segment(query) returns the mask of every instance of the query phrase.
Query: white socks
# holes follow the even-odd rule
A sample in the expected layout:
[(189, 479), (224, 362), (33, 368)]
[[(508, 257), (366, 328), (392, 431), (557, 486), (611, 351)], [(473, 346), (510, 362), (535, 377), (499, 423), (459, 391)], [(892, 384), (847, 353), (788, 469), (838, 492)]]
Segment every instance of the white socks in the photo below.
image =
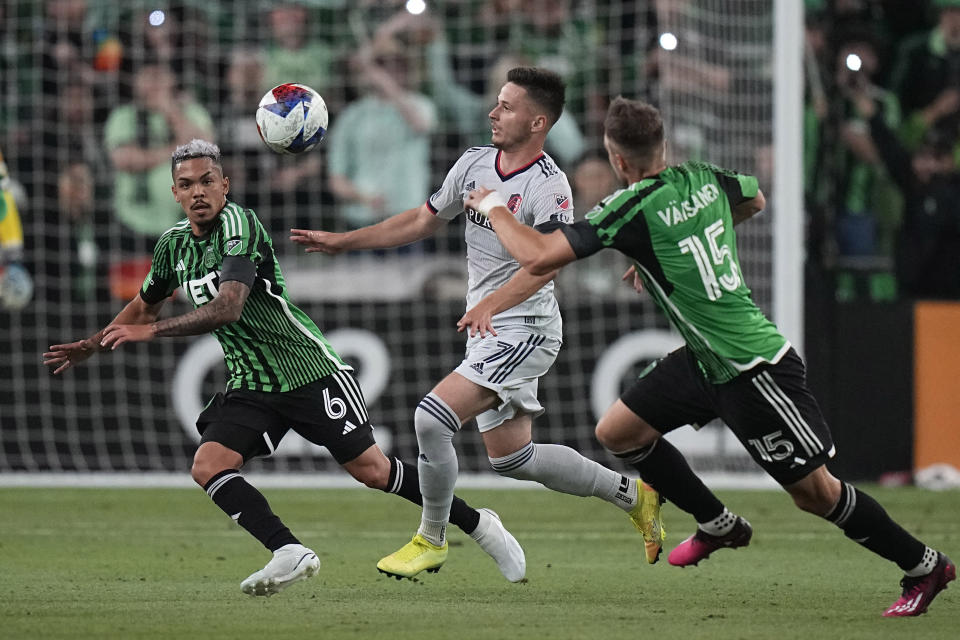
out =
[(418, 470), (420, 489), (423, 500), (423, 507), (421, 523), (418, 533), (434, 545), (441, 546), (445, 543), (445, 532), (449, 517), (458, 471), (458, 461), (452, 439), (461, 426), (459, 418), (439, 397), (431, 393), (423, 398), (415, 411), (414, 422), (420, 453), (418, 457)]
[(518, 479), (536, 481), (553, 490), (577, 496), (595, 496), (618, 506), (628, 512), (636, 506), (638, 493), (636, 481), (611, 470), (585, 457), (570, 447), (552, 444), (536, 444), (531, 442), (516, 452), (499, 458), (489, 458), (492, 468), (502, 475)]
[(724, 508), (723, 512), (711, 521), (703, 523), (698, 523), (698, 527), (705, 532), (714, 536), (723, 536), (730, 532), (733, 528), (737, 521), (737, 515)]

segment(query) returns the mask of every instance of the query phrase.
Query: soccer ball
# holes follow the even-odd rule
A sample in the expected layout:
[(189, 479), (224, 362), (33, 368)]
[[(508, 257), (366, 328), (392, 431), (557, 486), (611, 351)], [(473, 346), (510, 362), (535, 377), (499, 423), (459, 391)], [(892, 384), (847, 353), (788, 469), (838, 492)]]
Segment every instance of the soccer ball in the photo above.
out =
[(324, 137), (328, 123), (328, 110), (321, 95), (307, 85), (288, 83), (276, 86), (265, 94), (259, 103), (256, 115), (257, 128), (261, 138), (268, 147), (275, 152), (283, 154), (299, 154), (308, 151), (317, 145)]

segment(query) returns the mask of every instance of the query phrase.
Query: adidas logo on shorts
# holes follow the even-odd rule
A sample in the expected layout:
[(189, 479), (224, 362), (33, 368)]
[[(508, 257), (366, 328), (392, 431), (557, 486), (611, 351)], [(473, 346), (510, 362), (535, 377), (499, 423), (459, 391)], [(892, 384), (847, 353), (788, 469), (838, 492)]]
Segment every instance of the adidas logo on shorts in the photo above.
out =
[(483, 373), (484, 365), (482, 361), (481, 362), (477, 362), (471, 365), (470, 364), (471, 368), (481, 374)]
[(357, 428), (357, 426), (352, 423), (348, 420), (347, 420), (341, 435), (345, 435), (349, 433)]

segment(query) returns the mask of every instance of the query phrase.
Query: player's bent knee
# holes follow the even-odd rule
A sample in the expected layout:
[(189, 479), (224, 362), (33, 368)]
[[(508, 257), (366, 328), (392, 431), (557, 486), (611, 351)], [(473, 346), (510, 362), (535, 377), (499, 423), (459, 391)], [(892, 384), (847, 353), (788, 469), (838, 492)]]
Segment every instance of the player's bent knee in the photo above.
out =
[(827, 471), (824, 467), (821, 467), (797, 483), (785, 487), (797, 507), (804, 511), (821, 517), (826, 515), (833, 509), (840, 497), (841, 482)]
[(414, 415), (414, 426), (418, 441), (423, 442), (424, 438), (434, 438), (439, 437), (450, 440), (460, 427), (459, 418), (448, 409), (444, 412), (431, 406), (430, 410), (424, 408), (424, 404), (430, 396), (426, 397), (416, 409)]
[(442, 426), (436, 420), (432, 418), (430, 414), (420, 407), (415, 410), (414, 419), (414, 424), (416, 436), (420, 439), (426, 436), (430, 436), (436, 433)]
[(212, 466), (207, 463), (207, 461), (201, 458), (195, 457), (191, 469), (191, 475), (194, 481), (201, 487), (205, 487), (209, 481), (216, 473), (216, 471), (212, 471)]
[(652, 431), (649, 433), (625, 428), (614, 420), (601, 419), (595, 428), (595, 437), (602, 446), (610, 451), (624, 451), (638, 449), (652, 445), (660, 435)]
[(355, 479), (369, 488), (376, 489), (385, 490), (388, 484), (390, 468), (388, 463), (385, 470), (373, 465), (369, 465), (355, 470), (351, 470), (351, 474)]
[(602, 420), (595, 426), (595, 436), (599, 443), (609, 450), (619, 450), (618, 445), (620, 438), (610, 423)]
[(191, 475), (193, 479), (199, 486), (204, 487), (214, 475), (228, 469), (239, 469), (243, 462), (242, 456), (218, 443), (208, 442), (202, 444), (195, 453), (191, 470)]
[(833, 504), (821, 495), (813, 493), (804, 493), (800, 494), (791, 494), (795, 505), (800, 509), (813, 515), (824, 516), (831, 511)]

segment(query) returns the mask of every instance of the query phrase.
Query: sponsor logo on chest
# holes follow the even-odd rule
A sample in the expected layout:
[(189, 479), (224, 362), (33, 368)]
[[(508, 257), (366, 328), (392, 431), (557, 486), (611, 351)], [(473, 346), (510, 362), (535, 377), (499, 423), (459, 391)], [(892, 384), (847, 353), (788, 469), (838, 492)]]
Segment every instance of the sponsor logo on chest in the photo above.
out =
[(218, 294), (220, 257), (215, 250), (214, 246), (210, 245), (205, 248), (202, 258), (202, 270), (208, 272), (200, 277), (192, 278), (188, 276), (197, 274), (199, 265), (188, 256), (181, 257), (176, 264), (175, 270), (180, 273), (181, 287), (189, 300), (196, 306), (200, 306), (212, 300)]
[(216, 297), (218, 293), (219, 275), (219, 271), (211, 271), (201, 278), (183, 281), (181, 286), (189, 300), (196, 306), (202, 306)]
[[(492, 231), (492, 226), (487, 216), (481, 214), (471, 208), (465, 208), (466, 217), (472, 223)], [(518, 215), (523, 198), (518, 192), (510, 195), (506, 203), (507, 207), (515, 217)]]

